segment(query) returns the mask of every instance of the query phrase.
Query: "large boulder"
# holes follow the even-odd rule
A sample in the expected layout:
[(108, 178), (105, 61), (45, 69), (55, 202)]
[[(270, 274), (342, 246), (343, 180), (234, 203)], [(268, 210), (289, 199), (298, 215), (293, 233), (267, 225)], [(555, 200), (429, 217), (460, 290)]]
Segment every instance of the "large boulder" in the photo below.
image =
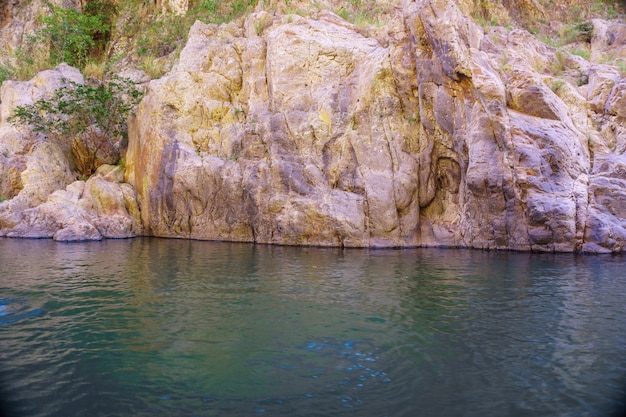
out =
[(62, 80), (67, 79), (77, 82), (83, 82), (83, 75), (75, 68), (63, 64), (53, 70), (42, 71), (29, 81), (5, 81), (0, 89), (0, 175), (3, 179), (0, 183), (0, 196), (5, 202), (0, 205), (0, 230), (17, 225), (22, 210), (34, 207), (44, 202), (51, 193), (66, 186), (75, 180), (66, 152), (57, 144), (47, 140), (40, 135), (31, 134), (28, 129), (18, 128), (10, 124), (8, 120), (16, 106), (32, 104), (36, 101), (47, 96), (62, 85)]
[(316, 20), (293, 16), (279, 18), (260, 35), (246, 29), (272, 18), (261, 12), (249, 18), (245, 27), (207, 25), (197, 22), (191, 30), (189, 41), (173, 74), (152, 82), (130, 129), (127, 180), (137, 188), (145, 231), (160, 236), (237, 240), (270, 243), (361, 246), (401, 246), (417, 244), (417, 160), (411, 152), (416, 135), (402, 110), (388, 49), (356, 32), (352, 26), (328, 12)]
[(591, 252), (624, 252), (626, 240), (626, 154), (609, 154), (598, 157), (591, 176), (589, 187), (589, 205), (584, 240), (584, 250)]
[[(61, 241), (99, 240), (103, 238), (118, 238), (133, 237), (142, 233), (134, 189), (128, 184), (122, 183), (123, 173), (122, 168), (102, 165), (94, 175), (86, 181), (74, 181), (66, 187), (52, 192), (42, 204), (14, 213), (14, 224), (0, 229), (0, 235), (10, 237), (50, 238)], [(7, 208), (12, 206), (12, 200), (4, 203)]]

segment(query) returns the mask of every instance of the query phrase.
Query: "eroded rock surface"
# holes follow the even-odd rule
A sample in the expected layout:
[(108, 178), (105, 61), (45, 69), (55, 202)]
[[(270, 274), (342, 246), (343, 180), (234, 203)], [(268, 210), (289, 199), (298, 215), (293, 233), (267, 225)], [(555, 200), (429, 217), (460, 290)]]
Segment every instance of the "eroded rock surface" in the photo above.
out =
[[(47, 235), (66, 240), (144, 234), (158, 236), (284, 244), (364, 247), (451, 246), (511, 250), (621, 252), (626, 242), (626, 81), (614, 66), (590, 62), (542, 43), (526, 31), (494, 27), (487, 33), (463, 14), (454, 0), (409, 0), (391, 12), (388, 24), (368, 33), (327, 11), (308, 17), (257, 12), (242, 22), (218, 26), (195, 23), (176, 67), (163, 78), (151, 81), (136, 116), (131, 119), (124, 184), (97, 176), (86, 182), (68, 183), (18, 216), (8, 209), (27, 188), (25, 173), (31, 157), (13, 157), (4, 165), (7, 178), (0, 185), (16, 196), (0, 205), (0, 225), (5, 235)], [(622, 55), (620, 24), (594, 21), (590, 53)], [(12, 132), (4, 134), (10, 146), (16, 147)], [(460, 2), (463, 9), (471, 8), (471, 2)]]
[(77, 181), (77, 174), (73, 169), (67, 152), (59, 144), (44, 137), (13, 126), (7, 120), (15, 106), (31, 104), (61, 86), (63, 78), (82, 83), (84, 78), (77, 69), (62, 64), (54, 70), (41, 72), (32, 80), (25, 82), (5, 81), (0, 92), (0, 179), (0, 236), (50, 238), (58, 240), (98, 240), (104, 237), (118, 238), (136, 236), (142, 231), (134, 188), (128, 184), (122, 183), (124, 174), (122, 167), (101, 166), (94, 176), (85, 181)]
[(17, 207), (14, 199), (0, 204), (0, 236), (12, 237), (51, 238), (60, 241), (100, 240), (104, 238), (121, 238), (132, 237), (142, 234), (135, 191), (129, 184), (123, 183), (123, 171), (118, 167), (102, 165), (93, 176), (86, 181), (77, 180), (51, 193), (42, 203), (30, 208)]
[(548, 251), (621, 251), (625, 238), (623, 213), (613, 208), (626, 206), (614, 172), (621, 164), (624, 138), (620, 76), (609, 67), (596, 66), (568, 54), (569, 64), (581, 77), (588, 76), (588, 85), (564, 75), (558, 79), (549, 70), (557, 52), (522, 30), (487, 33), (465, 18), (452, 0), (406, 2), (386, 29), (385, 44), (359, 34), (355, 27), (324, 11), (315, 19), (254, 13), (242, 27), (196, 24), (172, 74), (153, 82), (132, 126), (126, 179), (137, 188), (143, 223), (148, 233), (161, 236), (250, 241), (269, 243), (360, 246), (402, 246), (425, 245)]

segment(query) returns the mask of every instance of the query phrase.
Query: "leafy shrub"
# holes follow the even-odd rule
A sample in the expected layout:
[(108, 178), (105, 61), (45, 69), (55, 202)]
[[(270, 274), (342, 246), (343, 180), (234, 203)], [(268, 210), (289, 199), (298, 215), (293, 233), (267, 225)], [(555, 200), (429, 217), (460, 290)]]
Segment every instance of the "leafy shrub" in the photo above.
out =
[(20, 80), (27, 80), (33, 77), (38, 72), (42, 70), (49, 69), (53, 67), (50, 63), (48, 48), (40, 43), (35, 43), (35, 37), (31, 37), (15, 50), (15, 57), (16, 65), (13, 67), (14, 71), (14, 78)]
[(58, 143), (69, 147), (77, 169), (82, 175), (89, 176), (101, 163), (117, 163), (119, 159), (119, 143), (127, 137), (126, 121), (129, 114), (135, 110), (143, 94), (130, 79), (114, 77), (106, 82), (92, 81), (86, 84), (79, 84), (68, 80), (47, 99), (41, 99), (31, 105), (17, 106), (9, 120), (13, 125), (29, 125), (34, 132), (41, 132)]
[(201, 0), (198, 6), (198, 10), (203, 10), (207, 13), (212, 15), (216, 13), (218, 9), (219, 3), (217, 0)]
[(143, 56), (148, 56), (159, 57), (167, 55), (176, 50), (179, 45), (182, 46), (181, 42), (185, 39), (190, 26), (187, 26), (182, 18), (178, 16), (165, 15), (160, 18), (152, 21), (145, 27), (141, 30), (141, 34), (137, 41), (138, 53)]
[(88, 16), (96, 16), (101, 18), (106, 28), (106, 31), (95, 31), (92, 35), (97, 53), (104, 53), (107, 44), (110, 38), (113, 25), (118, 12), (117, 6), (109, 1), (105, 0), (91, 0), (86, 5), (84, 9), (84, 14)]
[(155, 19), (130, 19), (128, 32), (138, 34), (136, 45), (138, 54), (144, 57), (151, 57), (156, 58), (165, 56), (173, 52), (178, 48), (183, 46), (190, 28), (195, 21), (199, 20), (205, 23), (223, 23), (228, 22), (242, 15), (252, 8), (257, 4), (257, 0), (237, 0), (233, 1), (201, 0), (197, 2), (191, 1), (189, 10), (185, 16), (166, 15), (160, 15)]
[(575, 28), (578, 33), (578, 37), (577, 35), (578, 40), (585, 42), (590, 43), (592, 38), (593, 32), (593, 23), (591, 22), (584, 22), (576, 25)]
[(188, 14), (193, 20), (199, 19), (205, 23), (223, 23), (228, 22), (246, 13), (250, 8), (254, 8), (257, 4), (257, 0), (240, 0), (228, 1), (206, 0), (200, 0), (198, 3), (192, 6)]
[(0, 85), (3, 85), (2, 84), (5, 80), (13, 78), (14, 74), (12, 67), (5, 65), (1, 65), (0, 63)]
[(67, 9), (50, 5), (51, 14), (39, 17), (42, 26), (29, 40), (31, 44), (44, 43), (49, 44), (49, 59), (51, 66), (64, 62), (82, 69), (87, 62), (88, 54), (96, 45), (96, 39), (104, 37), (110, 32), (110, 26), (101, 15), (88, 15), (73, 9)]

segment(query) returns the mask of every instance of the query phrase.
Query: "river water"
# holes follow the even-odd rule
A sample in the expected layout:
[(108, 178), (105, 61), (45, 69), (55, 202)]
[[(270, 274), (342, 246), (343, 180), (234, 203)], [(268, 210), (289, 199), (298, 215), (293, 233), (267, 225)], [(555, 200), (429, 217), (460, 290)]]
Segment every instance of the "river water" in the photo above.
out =
[(538, 416), (612, 416), (624, 410), (626, 379), (626, 257), (537, 254), (428, 249), (392, 250), (325, 249), (141, 238), (69, 244), (45, 240), (0, 239), (0, 374), (5, 412), (12, 417), (39, 416), (346, 416), (475, 417)]

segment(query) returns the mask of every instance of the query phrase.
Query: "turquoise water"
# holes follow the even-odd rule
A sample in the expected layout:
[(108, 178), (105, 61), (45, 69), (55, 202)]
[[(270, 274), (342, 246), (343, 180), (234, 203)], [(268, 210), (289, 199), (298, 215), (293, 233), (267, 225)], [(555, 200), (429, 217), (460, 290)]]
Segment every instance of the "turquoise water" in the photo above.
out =
[(611, 416), (624, 410), (626, 374), (626, 257), (617, 256), (587, 256), (424, 249), (404, 250), (355, 250), (285, 247), (144, 238), (70, 244), (41, 240), (0, 239), (0, 377), (7, 416), (418, 416)]

